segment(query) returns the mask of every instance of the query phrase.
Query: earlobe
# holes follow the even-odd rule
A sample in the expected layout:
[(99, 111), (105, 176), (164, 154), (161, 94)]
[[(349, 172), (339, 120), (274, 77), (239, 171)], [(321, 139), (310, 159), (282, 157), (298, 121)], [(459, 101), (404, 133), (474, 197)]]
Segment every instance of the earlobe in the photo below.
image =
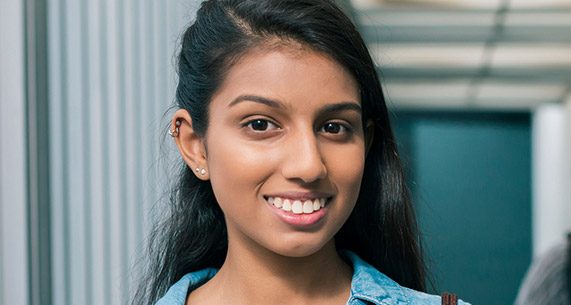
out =
[(187, 111), (183, 109), (177, 110), (173, 116), (170, 128), (169, 133), (174, 139), (183, 160), (200, 180), (208, 180), (209, 178), (207, 166), (207, 160), (206, 151), (204, 143), (204, 138), (195, 132), (192, 123), (192, 119)]

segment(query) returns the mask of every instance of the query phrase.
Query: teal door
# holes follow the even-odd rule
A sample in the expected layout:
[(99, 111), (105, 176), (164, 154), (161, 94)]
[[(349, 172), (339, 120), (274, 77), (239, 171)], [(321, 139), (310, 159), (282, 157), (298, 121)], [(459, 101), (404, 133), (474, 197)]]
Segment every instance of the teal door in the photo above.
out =
[(395, 114), (394, 122), (397, 136), (407, 171), (423, 237), (428, 265), (434, 284), (433, 291), (452, 291), (473, 304), (502, 305), (512, 304), (515, 299), (519, 285), (531, 260), (531, 125), (529, 113), (510, 114), (468, 113), (427, 113), (401, 112)]

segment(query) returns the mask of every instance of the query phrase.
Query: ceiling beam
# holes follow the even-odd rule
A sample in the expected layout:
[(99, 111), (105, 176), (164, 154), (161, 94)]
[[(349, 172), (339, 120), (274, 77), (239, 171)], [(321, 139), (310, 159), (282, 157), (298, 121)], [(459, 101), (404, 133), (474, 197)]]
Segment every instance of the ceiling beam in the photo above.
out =
[[(365, 15), (369, 18), (375, 18), (378, 16), (394, 16), (394, 14), (417, 14), (421, 15), (438, 13), (471, 15), (476, 14), (494, 14), (498, 11), (497, 7), (484, 8), (470, 7), (462, 7), (423, 5), (414, 6), (408, 5), (397, 6), (395, 5), (383, 5), (374, 8), (360, 9), (355, 9), (356, 13), (362, 16)], [(510, 14), (571, 14), (571, 6), (565, 6), (561, 7), (543, 7), (517, 8), (510, 7), (508, 10)]]
[(560, 8), (498, 9), (456, 8), (412, 7), (403, 7), (397, 8), (384, 6), (378, 9), (360, 10), (353, 11), (359, 18), (359, 26), (366, 40), (371, 43), (382, 42), (380, 43), (395, 42), (401, 43), (410, 42), (417, 43), (421, 42), (440, 43), (484, 43), (490, 40), (506, 42), (529, 42), (533, 43), (562, 42), (571, 42), (571, 7)]
[[(509, 68), (493, 68), (487, 71), (485, 75), (486, 79), (491, 79), (495, 81), (507, 81), (511, 80), (518, 81), (543, 82), (567, 82), (571, 84), (571, 67), (552, 67), (548, 68), (536, 67), (527, 67), (523, 68), (517, 67)], [(475, 68), (470, 69), (464, 68), (452, 69), (454, 68), (441, 68), (437, 67), (429, 68), (407, 68), (401, 67), (397, 68), (389, 67), (382, 67), (377, 70), (382, 78), (391, 79), (401, 79), (410, 80), (421, 79), (444, 80), (450, 80), (466, 78), (476, 78), (481, 76), (481, 69)]]
[(496, 32), (496, 28), (492, 25), (432, 25), (428, 24), (424, 25), (385, 25), (364, 25), (359, 28), (367, 43), (437, 43), (486, 43), (493, 36), (495, 40), (504, 43), (571, 43), (571, 26), (544, 25), (542, 26), (533, 25), (527, 26), (512, 26), (503, 28), (501, 32)]
[(458, 43), (485, 42), (493, 34), (493, 26), (485, 26), (475, 27), (461, 26), (453, 28), (449, 26), (405, 26), (383, 25), (362, 25), (360, 30), (364, 38), (367, 43), (379, 43), (383, 44), (392, 43)]

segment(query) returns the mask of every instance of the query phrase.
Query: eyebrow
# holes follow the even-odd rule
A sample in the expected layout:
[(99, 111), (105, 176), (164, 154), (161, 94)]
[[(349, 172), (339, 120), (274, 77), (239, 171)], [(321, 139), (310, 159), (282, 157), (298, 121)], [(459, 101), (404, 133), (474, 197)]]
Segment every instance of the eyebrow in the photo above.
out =
[[(273, 108), (281, 108), (283, 109), (287, 107), (280, 101), (267, 98), (255, 95), (241, 95), (233, 100), (227, 107), (231, 107), (235, 105), (245, 101), (249, 101), (266, 105)], [(327, 105), (320, 109), (320, 112), (325, 113), (339, 112), (341, 111), (350, 110), (358, 112), (360, 115), (362, 112), (362, 108), (358, 103), (354, 102), (346, 101), (341, 102)]]
[(245, 101), (249, 101), (258, 103), (266, 105), (273, 108), (285, 108), (285, 106), (282, 102), (275, 100), (269, 99), (264, 97), (253, 95), (241, 95), (233, 100), (227, 107), (231, 107), (237, 104)]
[(362, 114), (362, 109), (361, 107), (358, 103), (354, 102), (350, 102), (344, 101), (337, 103), (328, 105), (322, 108), (321, 111), (323, 113), (328, 113), (339, 112), (347, 110), (351, 110), (356, 112), (360, 114)]

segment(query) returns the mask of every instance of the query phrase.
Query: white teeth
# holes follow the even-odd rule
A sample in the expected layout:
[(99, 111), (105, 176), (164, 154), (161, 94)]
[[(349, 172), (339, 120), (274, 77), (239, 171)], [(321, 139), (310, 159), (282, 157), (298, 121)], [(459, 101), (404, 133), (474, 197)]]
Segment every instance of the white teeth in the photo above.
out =
[(295, 214), (310, 214), (321, 209), (321, 208), (325, 207), (326, 198), (316, 198), (312, 200), (309, 199), (304, 201), (298, 200), (285, 199), (278, 197), (268, 197), (267, 200), (268, 202), (276, 207), (285, 211), (291, 212)]
[(295, 200), (292, 204), (292, 212), (295, 214), (299, 214), (303, 213), (303, 207), (301, 201), (297, 200)]
[(303, 213), (305, 214), (309, 214), (314, 212), (313, 206), (313, 202), (310, 200), (306, 200), (303, 204)]
[(321, 206), (319, 199), (315, 199), (312, 204), (313, 210), (317, 211), (318, 210), (322, 207)]
[(283, 204), (282, 209), (286, 211), (291, 211), (292, 209), (291, 203), (290, 200), (286, 199), (284, 201), (283, 199)]
[[(282, 199), (278, 197), (279, 198), (274, 198), (270, 197), (270, 199), (274, 199), (273, 202), (273, 205), (277, 207), (278, 208), (282, 208), (283, 204), (283, 203)], [(269, 201), (272, 205), (272, 202), (271, 203), (268, 199), (268, 203)]]

